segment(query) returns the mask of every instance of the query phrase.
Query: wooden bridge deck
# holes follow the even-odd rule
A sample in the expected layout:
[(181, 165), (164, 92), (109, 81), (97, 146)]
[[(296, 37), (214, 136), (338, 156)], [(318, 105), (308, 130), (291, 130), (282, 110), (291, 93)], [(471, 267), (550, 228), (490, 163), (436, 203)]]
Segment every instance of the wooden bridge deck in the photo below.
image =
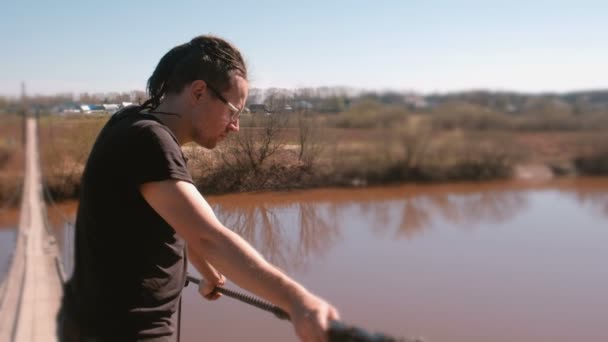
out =
[(25, 179), (22, 198), (17, 241), (10, 268), (3, 282), (0, 286), (0, 342), (9, 341), (19, 342), (50, 341), (57, 341), (56, 332), (56, 314), (59, 308), (62, 292), (62, 281), (61, 272), (56, 263), (58, 252), (57, 244), (45, 225), (39, 158), (37, 128), (37, 121), (33, 118), (28, 118), (26, 124), (26, 148)]

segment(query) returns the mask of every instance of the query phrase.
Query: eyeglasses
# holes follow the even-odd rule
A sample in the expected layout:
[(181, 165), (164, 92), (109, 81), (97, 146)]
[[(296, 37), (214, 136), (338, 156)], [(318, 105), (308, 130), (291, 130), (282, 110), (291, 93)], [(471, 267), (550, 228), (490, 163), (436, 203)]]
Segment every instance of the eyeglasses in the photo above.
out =
[(231, 111), (230, 121), (232, 122), (236, 122), (240, 116), (242, 109), (240, 109), (227, 100), (219, 91), (208, 83), (207, 82), (207, 87), (213, 92), (215, 96), (228, 106)]

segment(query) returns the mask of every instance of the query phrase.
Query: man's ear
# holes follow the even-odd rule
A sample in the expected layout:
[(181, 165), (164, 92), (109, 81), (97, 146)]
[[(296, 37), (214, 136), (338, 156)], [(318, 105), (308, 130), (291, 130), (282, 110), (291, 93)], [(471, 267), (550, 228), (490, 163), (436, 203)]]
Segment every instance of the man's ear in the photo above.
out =
[(191, 83), (191, 84), (189, 88), (190, 96), (191, 99), (196, 103), (200, 100), (206, 91), (207, 89), (206, 82), (202, 80), (196, 80)]

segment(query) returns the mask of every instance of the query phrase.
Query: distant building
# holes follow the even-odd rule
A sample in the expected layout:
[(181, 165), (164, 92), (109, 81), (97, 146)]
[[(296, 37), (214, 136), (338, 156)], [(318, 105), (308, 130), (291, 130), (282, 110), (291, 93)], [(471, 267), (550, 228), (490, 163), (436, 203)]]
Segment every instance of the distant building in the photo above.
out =
[(102, 105), (104, 109), (104, 110), (110, 114), (112, 114), (119, 110), (120, 108), (121, 107), (117, 104), (104, 104)]
[(66, 107), (68, 108), (64, 108), (58, 113), (66, 115), (73, 114), (77, 114), (81, 113), (81, 112), (80, 108), (76, 107)]
[(404, 101), (406, 105), (410, 108), (415, 109), (425, 109), (429, 107), (429, 104), (423, 96), (415, 95), (411, 94), (413, 95), (407, 95), (404, 97)]
[(103, 105), (88, 104), (88, 105), (82, 104), (84, 105), (80, 105), (80, 112), (84, 114), (96, 114), (105, 113), (106, 111)]
[(248, 106), (250, 112), (253, 113), (262, 113), (266, 114), (271, 112), (265, 104), (252, 104)]
[(519, 109), (516, 105), (512, 104), (507, 104), (505, 107), (505, 112), (508, 113), (515, 113), (519, 111)]
[(299, 101), (294, 102), (293, 107), (294, 108), (297, 110), (311, 110), (313, 109), (313, 105), (311, 102), (303, 100), (299, 100)]

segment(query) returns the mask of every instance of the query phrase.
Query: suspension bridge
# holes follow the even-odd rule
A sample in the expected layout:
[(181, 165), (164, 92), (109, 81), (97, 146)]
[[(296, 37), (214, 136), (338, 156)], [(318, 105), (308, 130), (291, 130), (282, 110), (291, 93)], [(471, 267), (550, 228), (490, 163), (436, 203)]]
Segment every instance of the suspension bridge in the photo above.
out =
[(62, 294), (63, 270), (59, 261), (59, 248), (46, 223), (39, 159), (37, 121), (31, 117), (25, 121), (25, 168), (20, 210), (20, 216), (15, 247), (10, 267), (0, 287), (0, 341), (28, 342), (47, 341), (57, 341), (56, 332), (56, 314), (59, 308)]

